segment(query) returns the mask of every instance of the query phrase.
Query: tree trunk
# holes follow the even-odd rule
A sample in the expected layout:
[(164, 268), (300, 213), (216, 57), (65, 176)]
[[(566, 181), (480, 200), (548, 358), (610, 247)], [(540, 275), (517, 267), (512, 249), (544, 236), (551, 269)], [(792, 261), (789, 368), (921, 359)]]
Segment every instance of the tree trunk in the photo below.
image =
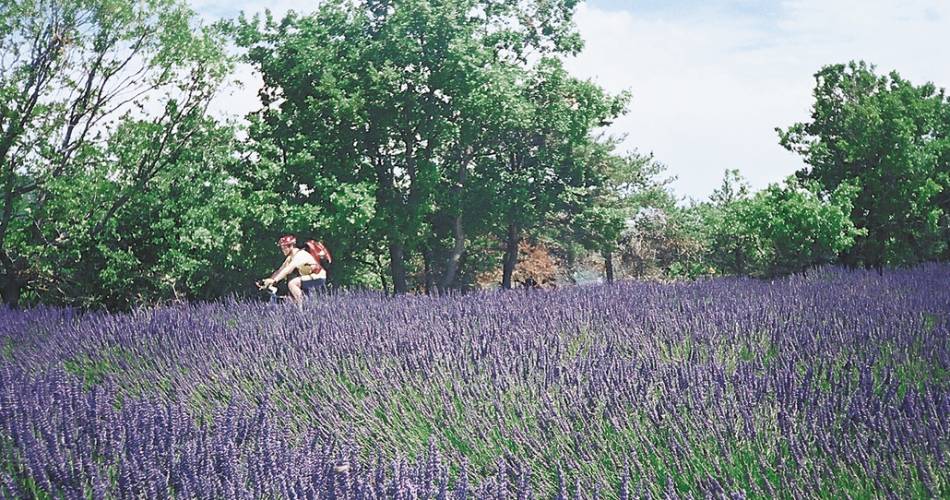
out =
[(518, 260), (518, 249), (520, 241), (520, 231), (515, 223), (510, 223), (508, 227), (506, 242), (505, 254), (503, 264), (503, 273), (501, 285), (503, 289), (512, 289), (512, 276)]
[(468, 165), (471, 160), (473, 154), (473, 150), (470, 146), (466, 151), (459, 163), (457, 174), (457, 183), (452, 189), (454, 199), (458, 201), (459, 205), (458, 210), (453, 220), (453, 235), (454, 243), (446, 262), (446, 270), (440, 283), (442, 290), (448, 290), (453, 286), (457, 273), (461, 256), (465, 249), (465, 236), (462, 217), (463, 207), (461, 199), (462, 189), (467, 179)]
[(614, 283), (614, 268), (613, 255), (612, 251), (604, 251), (605, 269), (605, 275), (607, 283)]
[(0, 277), (0, 293), (4, 304), (13, 308), (18, 306), (20, 296), (21, 288), (26, 282), (19, 277), (19, 271), (16, 264), (10, 257), (6, 251), (0, 250), (0, 262), (3, 268), (3, 273)]
[(400, 243), (393, 242), (389, 244), (390, 256), (390, 268), (393, 281), (393, 291), (394, 295), (404, 294), (408, 291), (404, 258), (404, 246)]
[(735, 271), (736, 275), (741, 276), (746, 276), (745, 262), (741, 243), (737, 242), (734, 253), (734, 263)]
[(388, 226), (385, 234), (388, 242), (390, 262), (389, 266), (393, 289), (393, 295), (403, 294), (408, 291), (404, 258), (405, 251), (396, 222), (394, 213), (398, 206), (393, 168), (390, 158), (377, 152), (373, 159), (376, 169), (378, 184), (376, 191), (377, 209), (389, 216), (385, 219)]
[(447, 259), (445, 273), (441, 282), (441, 290), (448, 290), (453, 286), (457, 273), (461, 256), (465, 249), (465, 236), (462, 225), (462, 214), (457, 214), (453, 221), (453, 226), (454, 244)]
[(18, 305), (20, 296), (20, 283), (16, 276), (14, 275), (5, 274), (2, 278), (2, 290), (0, 290), (0, 294), (5, 305), (15, 309)]
[(384, 294), (389, 296), (389, 287), (387, 279), (387, 274), (385, 270), (385, 267), (382, 263), (379, 254), (374, 253), (376, 259), (377, 267), (377, 271), (379, 275)]
[(569, 283), (573, 284), (577, 283), (575, 278), (576, 274), (576, 254), (572, 248), (569, 245), (566, 251), (565, 256), (565, 260), (566, 277)]

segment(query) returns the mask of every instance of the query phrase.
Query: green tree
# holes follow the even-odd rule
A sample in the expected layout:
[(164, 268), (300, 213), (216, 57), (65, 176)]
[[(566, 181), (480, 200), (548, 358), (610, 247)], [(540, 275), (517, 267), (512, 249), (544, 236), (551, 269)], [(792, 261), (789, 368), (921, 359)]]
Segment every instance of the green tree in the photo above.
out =
[(524, 234), (541, 227), (566, 210), (579, 205), (570, 202), (571, 193), (594, 186), (598, 179), (594, 169), (596, 164), (584, 157), (590, 144), (592, 131), (597, 127), (605, 126), (623, 111), (627, 95), (611, 96), (591, 82), (570, 77), (557, 57), (542, 58), (532, 71), (525, 85), (519, 109), (520, 120), (514, 127), (499, 131), (503, 136), (499, 154), (487, 184), (494, 187), (496, 230), (504, 246), (502, 288), (511, 288), (511, 278), (517, 263), (519, 245)]
[(773, 276), (799, 272), (811, 267), (837, 262), (839, 254), (850, 248), (865, 231), (855, 227), (849, 216), (853, 208), (852, 202), (857, 194), (857, 188), (847, 183), (839, 185), (831, 195), (823, 195), (818, 183), (813, 181), (801, 182), (796, 177), (789, 177), (783, 187), (775, 184), (756, 194), (752, 200), (738, 204), (749, 204), (743, 211), (747, 218), (742, 225), (749, 228), (763, 247), (761, 258), (760, 273), (767, 276)]
[[(24, 286), (32, 293), (62, 286), (65, 275), (58, 271), (62, 260), (82, 261), (85, 249), (111, 245), (122, 233), (114, 230), (115, 217), (183, 155), (202, 124), (202, 116), (215, 88), (230, 68), (215, 27), (197, 27), (193, 13), (180, 1), (85, 0), (79, 1), (42, 0), (0, 1), (0, 129), (0, 259), (3, 300), (10, 305), (18, 304)], [(82, 198), (88, 203), (80, 208), (74, 201)], [(53, 207), (71, 206), (66, 214)]]
[[(115, 161), (97, 163), (69, 178), (50, 180), (47, 186), (53, 193), (45, 207), (48, 227), (69, 235), (54, 244), (38, 244), (30, 250), (36, 261), (32, 270), (47, 279), (35, 279), (30, 289), (44, 292), (44, 302), (61, 302), (90, 307), (127, 308), (136, 303), (151, 303), (163, 300), (207, 299), (229, 293), (244, 265), (237, 256), (245, 236), (243, 220), (257, 213), (227, 171), (234, 149), (233, 129), (219, 125), (209, 118), (202, 118), (188, 125), (190, 134), (173, 158), (166, 158), (161, 170), (150, 177), (146, 184), (131, 191), (138, 155), (149, 151), (148, 145), (164, 129), (151, 122), (129, 121), (121, 125), (107, 143), (104, 154)], [(123, 192), (134, 192), (120, 206), (117, 201)]]
[(623, 155), (616, 152), (617, 140), (592, 140), (585, 152), (578, 151), (583, 161), (590, 167), (591, 175), (587, 186), (567, 190), (563, 199), (565, 203), (564, 218), (553, 226), (558, 229), (555, 241), (575, 244), (585, 252), (593, 252), (600, 255), (604, 264), (604, 276), (607, 282), (614, 281), (618, 265), (615, 258), (628, 229), (640, 212), (659, 205), (669, 180), (657, 178), (665, 168), (650, 155), (645, 155), (635, 152)]
[[(286, 194), (302, 183), (313, 189), (312, 202), (321, 207), (321, 221), (351, 255), (366, 255), (365, 261), (387, 261), (394, 292), (407, 292), (413, 254), (422, 253), (425, 269), (433, 267), (435, 253), (445, 256), (442, 287), (452, 286), (466, 240), (466, 214), (481, 214), (482, 210), (472, 210), (470, 184), (475, 179), (501, 179), (496, 174), (475, 175), (502, 166), (502, 132), (524, 124), (518, 107), (525, 88), (519, 68), (527, 68), (529, 57), (578, 49), (580, 43), (570, 23), (575, 1), (446, 0), (368, 1), (360, 2), (323, 2), (312, 16), (290, 14), (279, 23), (270, 18), (240, 19), (235, 27), (236, 40), (265, 78), (258, 124), (250, 136), (263, 161), (278, 165)], [(355, 212), (371, 214), (369, 223), (358, 221), (351, 232), (327, 222)], [(449, 237), (432, 237), (439, 224), (450, 229)], [(493, 126), (501, 126), (496, 137), (490, 137)], [(443, 240), (452, 242), (449, 250), (442, 248)]]
[(950, 238), (950, 101), (944, 91), (929, 83), (917, 87), (895, 73), (876, 75), (874, 67), (861, 62), (852, 62), (846, 65), (828, 65), (817, 73), (811, 122), (795, 124), (785, 130), (778, 130), (783, 146), (802, 155), (809, 166), (798, 173), (801, 178), (817, 180), (826, 192), (832, 192), (842, 184), (851, 183), (859, 188), (851, 215), (855, 225), (867, 231), (842, 258), (848, 265), (879, 266), (909, 264), (930, 259), (947, 258)]
[(706, 261), (719, 273), (742, 275), (773, 276), (799, 272), (811, 267), (836, 262), (840, 254), (850, 248), (864, 231), (855, 227), (849, 216), (853, 208), (852, 202), (858, 191), (852, 184), (842, 184), (827, 196), (816, 181), (801, 181), (795, 177), (788, 178), (783, 185), (773, 184), (764, 190), (750, 195), (747, 184), (737, 171), (727, 171), (722, 186), (714, 192), (711, 203), (694, 206), (702, 221), (707, 247)]
[(665, 186), (651, 192), (649, 202), (640, 206), (629, 221), (618, 242), (619, 266), (624, 275), (635, 277), (670, 278), (695, 277), (705, 274), (709, 268), (704, 258), (708, 243), (708, 233), (697, 205), (681, 206), (676, 196)]
[(722, 184), (710, 196), (710, 204), (695, 206), (702, 219), (707, 236), (710, 264), (720, 273), (743, 275), (750, 274), (755, 266), (755, 262), (760, 260), (764, 243), (759, 239), (761, 235), (749, 225), (755, 222), (752, 213), (751, 190), (749, 185), (737, 170), (726, 170)]

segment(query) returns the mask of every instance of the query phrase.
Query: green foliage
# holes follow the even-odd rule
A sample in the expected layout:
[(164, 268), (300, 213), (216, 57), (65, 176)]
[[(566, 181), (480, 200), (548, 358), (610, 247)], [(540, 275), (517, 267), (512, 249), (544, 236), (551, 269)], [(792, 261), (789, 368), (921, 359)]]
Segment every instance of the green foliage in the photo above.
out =
[[(203, 159), (204, 150), (220, 138), (212, 138), (214, 126), (203, 117), (206, 106), (222, 78), (231, 70), (230, 59), (224, 53), (220, 26), (198, 26), (196, 17), (184, 3), (174, 1), (93, 0), (78, 2), (3, 2), (0, 45), (14, 56), (0, 71), (0, 91), (5, 98), (0, 110), (0, 187), (3, 194), (0, 221), (0, 254), (2, 291), (5, 302), (16, 305), (22, 292), (27, 301), (65, 302), (123, 307), (133, 300), (162, 296), (151, 272), (157, 267), (158, 254), (175, 249), (168, 232), (155, 237), (155, 227), (194, 229), (188, 222), (162, 220), (162, 215), (173, 218), (184, 213), (162, 213), (162, 208), (175, 193), (162, 191), (169, 182), (180, 180)], [(176, 278), (195, 274), (186, 262), (169, 265)], [(184, 195), (172, 204), (204, 203), (208, 200)]]
[(849, 216), (858, 190), (852, 184), (842, 184), (829, 196), (823, 195), (816, 181), (803, 182), (794, 177), (787, 178), (784, 185), (774, 184), (762, 191), (749, 196), (747, 186), (736, 171), (727, 171), (723, 185), (712, 196), (712, 203), (695, 207), (702, 219), (709, 243), (707, 260), (717, 271), (729, 274), (771, 276), (799, 272), (807, 268), (835, 262), (839, 254), (848, 250), (865, 231), (855, 227)]
[(799, 172), (799, 177), (815, 180), (829, 194), (846, 182), (858, 188), (851, 215), (856, 227), (867, 230), (843, 258), (848, 264), (870, 266), (901, 265), (947, 257), (950, 238), (950, 98), (931, 83), (915, 86), (895, 72), (877, 76), (873, 67), (859, 61), (847, 64), (826, 66), (816, 74), (815, 101), (810, 122), (796, 124), (779, 132), (783, 146), (802, 155), (809, 167)]
[[(650, 156), (618, 153), (616, 141), (592, 134), (624, 112), (628, 98), (569, 75), (562, 60), (582, 47), (573, 22), (574, 0), (494, 0), (326, 1), (311, 15), (257, 16), (204, 27), (180, 0), (0, 1), (0, 48), (11, 58), (0, 70), (0, 292), (8, 304), (45, 302), (125, 308), (140, 302), (209, 299), (243, 291), (281, 260), (272, 243), (284, 233), (327, 241), (335, 258), (329, 277), (336, 285), (426, 291), (472, 288), (485, 272), (501, 266), (502, 285), (510, 287), (522, 239), (541, 242), (572, 269), (581, 261), (602, 263), (607, 276), (695, 277), (713, 273), (775, 276), (843, 259), (848, 264), (878, 266), (950, 258), (950, 99), (933, 85), (913, 86), (895, 73), (880, 77), (864, 63), (828, 66), (817, 74), (813, 120), (779, 131), (782, 145), (803, 155), (809, 166), (794, 179), (754, 194), (733, 170), (709, 202), (682, 207), (659, 176), (664, 168)], [(223, 46), (230, 36), (263, 76), (262, 108), (248, 116), (247, 139), (204, 115), (207, 104), (233, 65)]]
[(708, 243), (708, 259), (712, 268), (721, 273), (744, 275), (758, 271), (765, 258), (762, 236), (752, 224), (756, 224), (754, 212), (756, 207), (750, 198), (750, 189), (748, 184), (741, 176), (737, 170), (727, 170), (722, 185), (714, 191), (710, 198), (711, 204), (697, 205), (696, 210), (701, 218)]
[[(282, 193), (289, 206), (319, 205), (319, 219), (310, 222), (325, 228), (342, 258), (336, 274), (344, 285), (364, 281), (387, 262), (395, 292), (407, 291), (413, 274), (430, 289), (439, 274), (441, 288), (456, 286), (456, 276), (468, 244), (490, 234), (520, 234), (540, 224), (557, 208), (562, 194), (571, 186), (584, 186), (588, 175), (572, 150), (587, 140), (590, 130), (622, 110), (622, 100), (609, 97), (598, 86), (569, 77), (557, 56), (576, 52), (580, 46), (571, 21), (576, 1), (418, 0), (396, 3), (326, 2), (310, 16), (289, 15), (278, 23), (270, 17), (240, 18), (232, 27), (235, 39), (264, 77), (264, 108), (254, 115), (249, 145), (260, 157), (251, 162), (265, 165), (273, 177), (247, 179), (256, 188)], [(313, 191), (303, 197), (294, 193), (301, 184)], [(529, 64), (528, 53), (541, 56)]]
[[(124, 308), (138, 302), (211, 298), (239, 290), (274, 266), (274, 239), (285, 232), (328, 241), (336, 257), (330, 278), (341, 285), (382, 286), (404, 292), (421, 267), (427, 290), (438, 275), (441, 288), (470, 286), (479, 270), (500, 261), (490, 254), (499, 234), (509, 232), (514, 240), (550, 222), (550, 217), (580, 217), (585, 234), (618, 232), (620, 218), (606, 204), (592, 205), (582, 200), (600, 179), (582, 156), (592, 130), (622, 111), (625, 96), (610, 97), (594, 84), (569, 77), (558, 57), (581, 49), (572, 21), (574, 0), (463, 0), (391, 2), (325, 2), (310, 16), (239, 18), (236, 22), (199, 28), (187, 6), (173, 0), (147, 2), (91, 0), (87, 2), (6, 3), (0, 31), (4, 48), (24, 56), (3, 70), (0, 162), (4, 204), (0, 226), (3, 296), (8, 303), (45, 301)], [(224, 27), (264, 76), (263, 108), (249, 116), (248, 141), (237, 143), (234, 130), (207, 119), (203, 110), (232, 63), (222, 50)]]
[(856, 228), (849, 217), (852, 210), (852, 200), (857, 196), (858, 190), (855, 186), (845, 183), (838, 186), (830, 196), (824, 196), (816, 182), (801, 183), (793, 177), (787, 180), (785, 186), (772, 185), (755, 196), (750, 215), (752, 228), (764, 244), (764, 273), (773, 276), (802, 271), (806, 268), (835, 262), (841, 253), (848, 250), (854, 243), (856, 238), (866, 234), (865, 230)]
[(657, 178), (666, 168), (651, 156), (637, 153), (622, 155), (616, 152), (616, 141), (591, 140), (589, 145), (576, 152), (589, 168), (586, 186), (567, 190), (562, 198), (565, 207), (563, 217), (569, 223), (555, 226), (555, 239), (562, 246), (577, 245), (585, 252), (593, 252), (600, 255), (604, 262), (606, 278), (611, 281), (617, 276), (642, 276), (647, 273), (644, 268), (645, 262), (634, 263), (636, 251), (631, 248), (632, 239), (643, 236), (642, 231), (646, 230), (644, 213), (660, 206), (668, 193), (665, 188), (670, 180)]

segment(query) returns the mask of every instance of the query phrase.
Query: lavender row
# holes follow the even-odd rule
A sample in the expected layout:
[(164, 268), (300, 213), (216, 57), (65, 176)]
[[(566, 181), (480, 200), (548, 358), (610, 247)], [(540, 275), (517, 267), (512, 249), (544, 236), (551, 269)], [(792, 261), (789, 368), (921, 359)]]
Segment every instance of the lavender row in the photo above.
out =
[[(506, 498), (512, 493), (519, 498), (532, 498), (529, 468), (498, 462), (498, 472), (472, 489), (465, 463), (451, 478), (434, 442), (411, 466), (404, 456), (388, 463), (379, 457), (368, 465), (357, 458), (359, 450), (351, 444), (337, 445), (324, 443), (314, 431), (295, 436), (274, 423), (266, 403), (253, 406), (232, 404), (216, 412), (211, 420), (200, 424), (182, 406), (146, 400), (128, 401), (118, 407), (103, 388), (84, 389), (79, 380), (60, 374), (32, 379), (15, 370), (0, 370), (0, 429), (4, 437), (1, 449), (5, 467), (0, 473), (0, 492), (4, 497), (127, 498), (345, 498), (364, 499), (387, 498)], [(620, 493), (625, 498), (632, 498), (627, 477)], [(561, 497), (571, 499), (561, 476)], [(574, 498), (580, 497), (581, 488), (576, 485)]]
[[(478, 496), (505, 494), (639, 496), (705, 495), (808, 496), (815, 494), (942, 496), (950, 494), (947, 466), (950, 419), (950, 291), (950, 266), (933, 264), (909, 270), (878, 273), (829, 269), (772, 283), (734, 278), (675, 284), (628, 283), (542, 292), (390, 299), (370, 294), (329, 297), (308, 306), (304, 313), (237, 302), (145, 310), (123, 315), (51, 309), (0, 313), (5, 377), (21, 377), (11, 385), (10, 401), (45, 400), (16, 392), (36, 381), (61, 380), (63, 370), (83, 382), (73, 399), (89, 393), (124, 407), (175, 408), (182, 420), (207, 422), (189, 431), (211, 439), (223, 414), (265, 415), (268, 429), (299, 463), (321, 459), (316, 447), (345, 447), (353, 462), (350, 468), (393, 480), (438, 454), (442, 481), (446, 494), (479, 490)], [(45, 413), (39, 408), (33, 414), (11, 413), (1, 433), (37, 424)], [(54, 451), (56, 444), (70, 440), (54, 433), (46, 445), (49, 456), (100, 457), (99, 452)], [(423, 497), (438, 496), (437, 489), (422, 493), (424, 481), (413, 475), (405, 489)], [(13, 457), (32, 444), (21, 432), (12, 442)], [(18, 484), (35, 475), (26, 464), (16, 473)], [(244, 478), (242, 484), (252, 497), (259, 483)], [(64, 472), (60, 477), (81, 477), (93, 488), (93, 477)], [(260, 494), (281, 497), (292, 495), (283, 491)]]

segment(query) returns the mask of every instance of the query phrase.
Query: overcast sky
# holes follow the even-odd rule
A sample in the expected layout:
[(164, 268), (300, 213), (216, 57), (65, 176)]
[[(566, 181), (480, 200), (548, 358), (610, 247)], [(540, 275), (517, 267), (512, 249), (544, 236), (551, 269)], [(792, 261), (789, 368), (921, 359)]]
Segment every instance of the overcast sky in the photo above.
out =
[[(723, 170), (737, 167), (756, 189), (781, 180), (803, 166), (800, 158), (779, 146), (775, 129), (808, 119), (812, 100), (813, 75), (824, 65), (860, 59), (876, 65), (880, 74), (894, 70), (917, 85), (930, 82), (950, 88), (950, 0), (589, 0), (579, 6), (575, 20), (586, 43), (583, 53), (568, 61), (568, 68), (576, 75), (596, 81), (610, 91), (629, 90), (634, 97), (628, 112), (609, 129), (612, 134), (626, 136), (622, 149), (653, 153), (677, 179), (672, 186), (679, 196), (705, 199), (722, 180)], [(306, 13), (316, 2), (279, 0), (190, 0), (194, 8), (207, 19), (236, 16), (239, 11), (260, 12), (267, 8), (279, 16), (291, 9)], [(245, 67), (236, 76), (245, 86), (222, 95), (214, 107), (219, 114), (242, 114), (257, 106), (255, 94), (260, 81)]]

